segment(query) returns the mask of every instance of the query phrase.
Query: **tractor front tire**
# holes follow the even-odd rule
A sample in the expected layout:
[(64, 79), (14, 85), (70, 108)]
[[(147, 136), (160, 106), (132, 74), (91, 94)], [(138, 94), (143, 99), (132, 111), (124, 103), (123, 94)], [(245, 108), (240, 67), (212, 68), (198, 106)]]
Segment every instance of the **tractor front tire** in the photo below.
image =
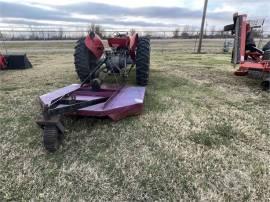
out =
[(52, 125), (46, 125), (48, 126), (44, 126), (43, 133), (43, 143), (46, 150), (50, 152), (54, 152), (58, 150), (60, 143), (60, 136), (59, 131), (57, 127)]
[(74, 59), (75, 69), (79, 78), (81, 82), (90, 82), (92, 78), (88, 78), (89, 75), (94, 69), (97, 65), (97, 60), (95, 56), (89, 51), (85, 44), (85, 39), (83, 38), (77, 41), (75, 48)]
[(150, 39), (147, 37), (141, 37), (138, 39), (138, 43), (136, 57), (136, 81), (137, 85), (144, 86), (145, 86), (148, 84), (150, 65), (150, 53), (151, 49), (150, 44)]

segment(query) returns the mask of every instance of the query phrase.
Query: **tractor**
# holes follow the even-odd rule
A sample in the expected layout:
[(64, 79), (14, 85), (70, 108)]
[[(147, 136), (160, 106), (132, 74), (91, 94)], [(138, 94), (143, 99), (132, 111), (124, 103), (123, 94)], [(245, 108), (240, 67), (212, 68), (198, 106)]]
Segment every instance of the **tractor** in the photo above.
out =
[(74, 58), (75, 68), (79, 78), (82, 83), (89, 83), (93, 90), (99, 90), (104, 80), (106, 75), (114, 75), (119, 74), (123, 78), (127, 77), (132, 68), (136, 65), (136, 84), (142, 86), (146, 86), (148, 82), (149, 73), (150, 51), (150, 41), (148, 37), (138, 37), (138, 34), (134, 34), (131, 36), (126, 35), (128, 34), (115, 33), (114, 37), (108, 38), (108, 44), (111, 49), (105, 50), (104, 46), (99, 36), (93, 32), (90, 32), (88, 36), (77, 41), (75, 48)]
[[(95, 32), (90, 32), (86, 37), (78, 40), (75, 47), (74, 59), (75, 69), (81, 82), (80, 84), (73, 84), (46, 94), (39, 97), (42, 110), (41, 118), (36, 122), (43, 129), (43, 143), (46, 150), (50, 152), (54, 152), (58, 149), (60, 144), (63, 139), (64, 127), (62, 121), (63, 115), (97, 117), (107, 117), (115, 121), (122, 119), (128, 116), (137, 115), (141, 113), (143, 109), (144, 96), (148, 82), (150, 65), (150, 39), (147, 37), (140, 37), (136, 34), (130, 35), (117, 33), (112, 37), (108, 39), (109, 50), (105, 48), (101, 39)], [(124, 83), (126, 78), (135, 66), (136, 76), (136, 86), (131, 86)], [(116, 79), (114, 84), (105, 84), (105, 78), (110, 75), (114, 78), (119, 77), (123, 78), (124, 82), (121, 83)]]
[(231, 62), (235, 65), (240, 65), (239, 69), (233, 73), (237, 76), (249, 76), (255, 78), (262, 79), (261, 85), (263, 90), (269, 90), (270, 82), (270, 41), (264, 46), (262, 50), (256, 47), (256, 45), (253, 34), (253, 28), (258, 28), (261, 26), (252, 26), (250, 22), (247, 19), (247, 14), (240, 15), (236, 12), (233, 16), (233, 24), (227, 25), (224, 27), (224, 31), (231, 31), (232, 35), (234, 35), (234, 45), (232, 54), (232, 58)]

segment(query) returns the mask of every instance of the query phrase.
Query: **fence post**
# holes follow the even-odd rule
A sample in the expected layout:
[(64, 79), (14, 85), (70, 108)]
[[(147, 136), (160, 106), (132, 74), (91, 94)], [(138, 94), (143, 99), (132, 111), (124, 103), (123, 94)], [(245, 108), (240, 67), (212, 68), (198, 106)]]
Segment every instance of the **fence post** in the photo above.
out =
[(194, 51), (194, 54), (196, 52), (197, 42), (199, 33), (198, 31), (195, 37)]

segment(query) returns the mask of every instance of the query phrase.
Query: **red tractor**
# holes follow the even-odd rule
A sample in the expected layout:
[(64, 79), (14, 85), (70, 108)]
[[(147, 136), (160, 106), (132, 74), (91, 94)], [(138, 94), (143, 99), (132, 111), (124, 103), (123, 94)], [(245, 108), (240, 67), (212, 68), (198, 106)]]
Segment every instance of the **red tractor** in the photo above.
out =
[(236, 76), (246, 76), (246, 75), (257, 78), (263, 80), (261, 85), (264, 90), (269, 90), (270, 82), (270, 41), (263, 47), (263, 50), (257, 49), (253, 35), (253, 28), (258, 28), (258, 26), (253, 27), (247, 19), (247, 15), (240, 15), (239, 16), (237, 12), (233, 17), (234, 23), (224, 27), (224, 31), (231, 31), (234, 36), (235, 36), (234, 41), (234, 46), (232, 56), (232, 63), (235, 65), (239, 64), (240, 66), (238, 70), (235, 73)]
[[(150, 54), (150, 39), (147, 37), (140, 37), (136, 34), (129, 36), (121, 34), (117, 34), (113, 37), (108, 39), (110, 50), (105, 50), (104, 46), (99, 36), (92, 31), (86, 38), (78, 40), (75, 49), (74, 57), (75, 68), (81, 82), (80, 84), (73, 84), (46, 94), (39, 97), (42, 110), (42, 116), (36, 123), (43, 129), (43, 143), (46, 150), (53, 152), (57, 150), (63, 138), (64, 128), (61, 119), (63, 115), (99, 117), (107, 117), (115, 121), (122, 119), (128, 116), (137, 115), (141, 113), (143, 108), (144, 97), (149, 76)], [(116, 84), (102, 84), (106, 75), (120, 75), (126, 78), (134, 66), (136, 66), (136, 82), (138, 86), (132, 86), (118, 83)]]
[(104, 79), (104, 75), (120, 74), (121, 76), (126, 77), (132, 68), (136, 65), (136, 84), (142, 86), (146, 86), (148, 82), (149, 73), (150, 55), (150, 39), (147, 37), (139, 37), (138, 34), (134, 34), (131, 36), (124, 34), (117, 33), (114, 37), (108, 39), (109, 50), (105, 50), (104, 46), (99, 36), (93, 32), (90, 32), (88, 36), (85, 38), (78, 40), (75, 50), (74, 57), (75, 61), (75, 65), (76, 71), (82, 83), (90, 83), (94, 90), (99, 90)]

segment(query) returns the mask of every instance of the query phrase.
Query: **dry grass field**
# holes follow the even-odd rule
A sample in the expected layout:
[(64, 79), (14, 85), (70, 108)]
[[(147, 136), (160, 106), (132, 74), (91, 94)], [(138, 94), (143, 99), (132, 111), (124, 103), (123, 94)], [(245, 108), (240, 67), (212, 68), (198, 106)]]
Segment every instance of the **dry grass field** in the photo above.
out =
[[(48, 154), (42, 147), (41, 131), (34, 122), (40, 111), (37, 97), (52, 90), (78, 81), (74, 71), (72, 51), (73, 42), (21, 43), (7, 43), (11, 50), (27, 50), (34, 68), (21, 71), (0, 71), (0, 201), (86, 201), (95, 200), (110, 201), (153, 200), (232, 201), (264, 201), (270, 199), (270, 93), (261, 91), (258, 81), (243, 77), (235, 77), (230, 62), (230, 54), (195, 54), (185, 53), (185, 41), (178, 41), (177, 43), (153, 41), (152, 45), (150, 82), (147, 90), (144, 113), (139, 116), (131, 117), (115, 123), (109, 120), (86, 118), (65, 118), (66, 130), (64, 145), (56, 153)], [(134, 83), (134, 74), (129, 79), (129, 83)]]

